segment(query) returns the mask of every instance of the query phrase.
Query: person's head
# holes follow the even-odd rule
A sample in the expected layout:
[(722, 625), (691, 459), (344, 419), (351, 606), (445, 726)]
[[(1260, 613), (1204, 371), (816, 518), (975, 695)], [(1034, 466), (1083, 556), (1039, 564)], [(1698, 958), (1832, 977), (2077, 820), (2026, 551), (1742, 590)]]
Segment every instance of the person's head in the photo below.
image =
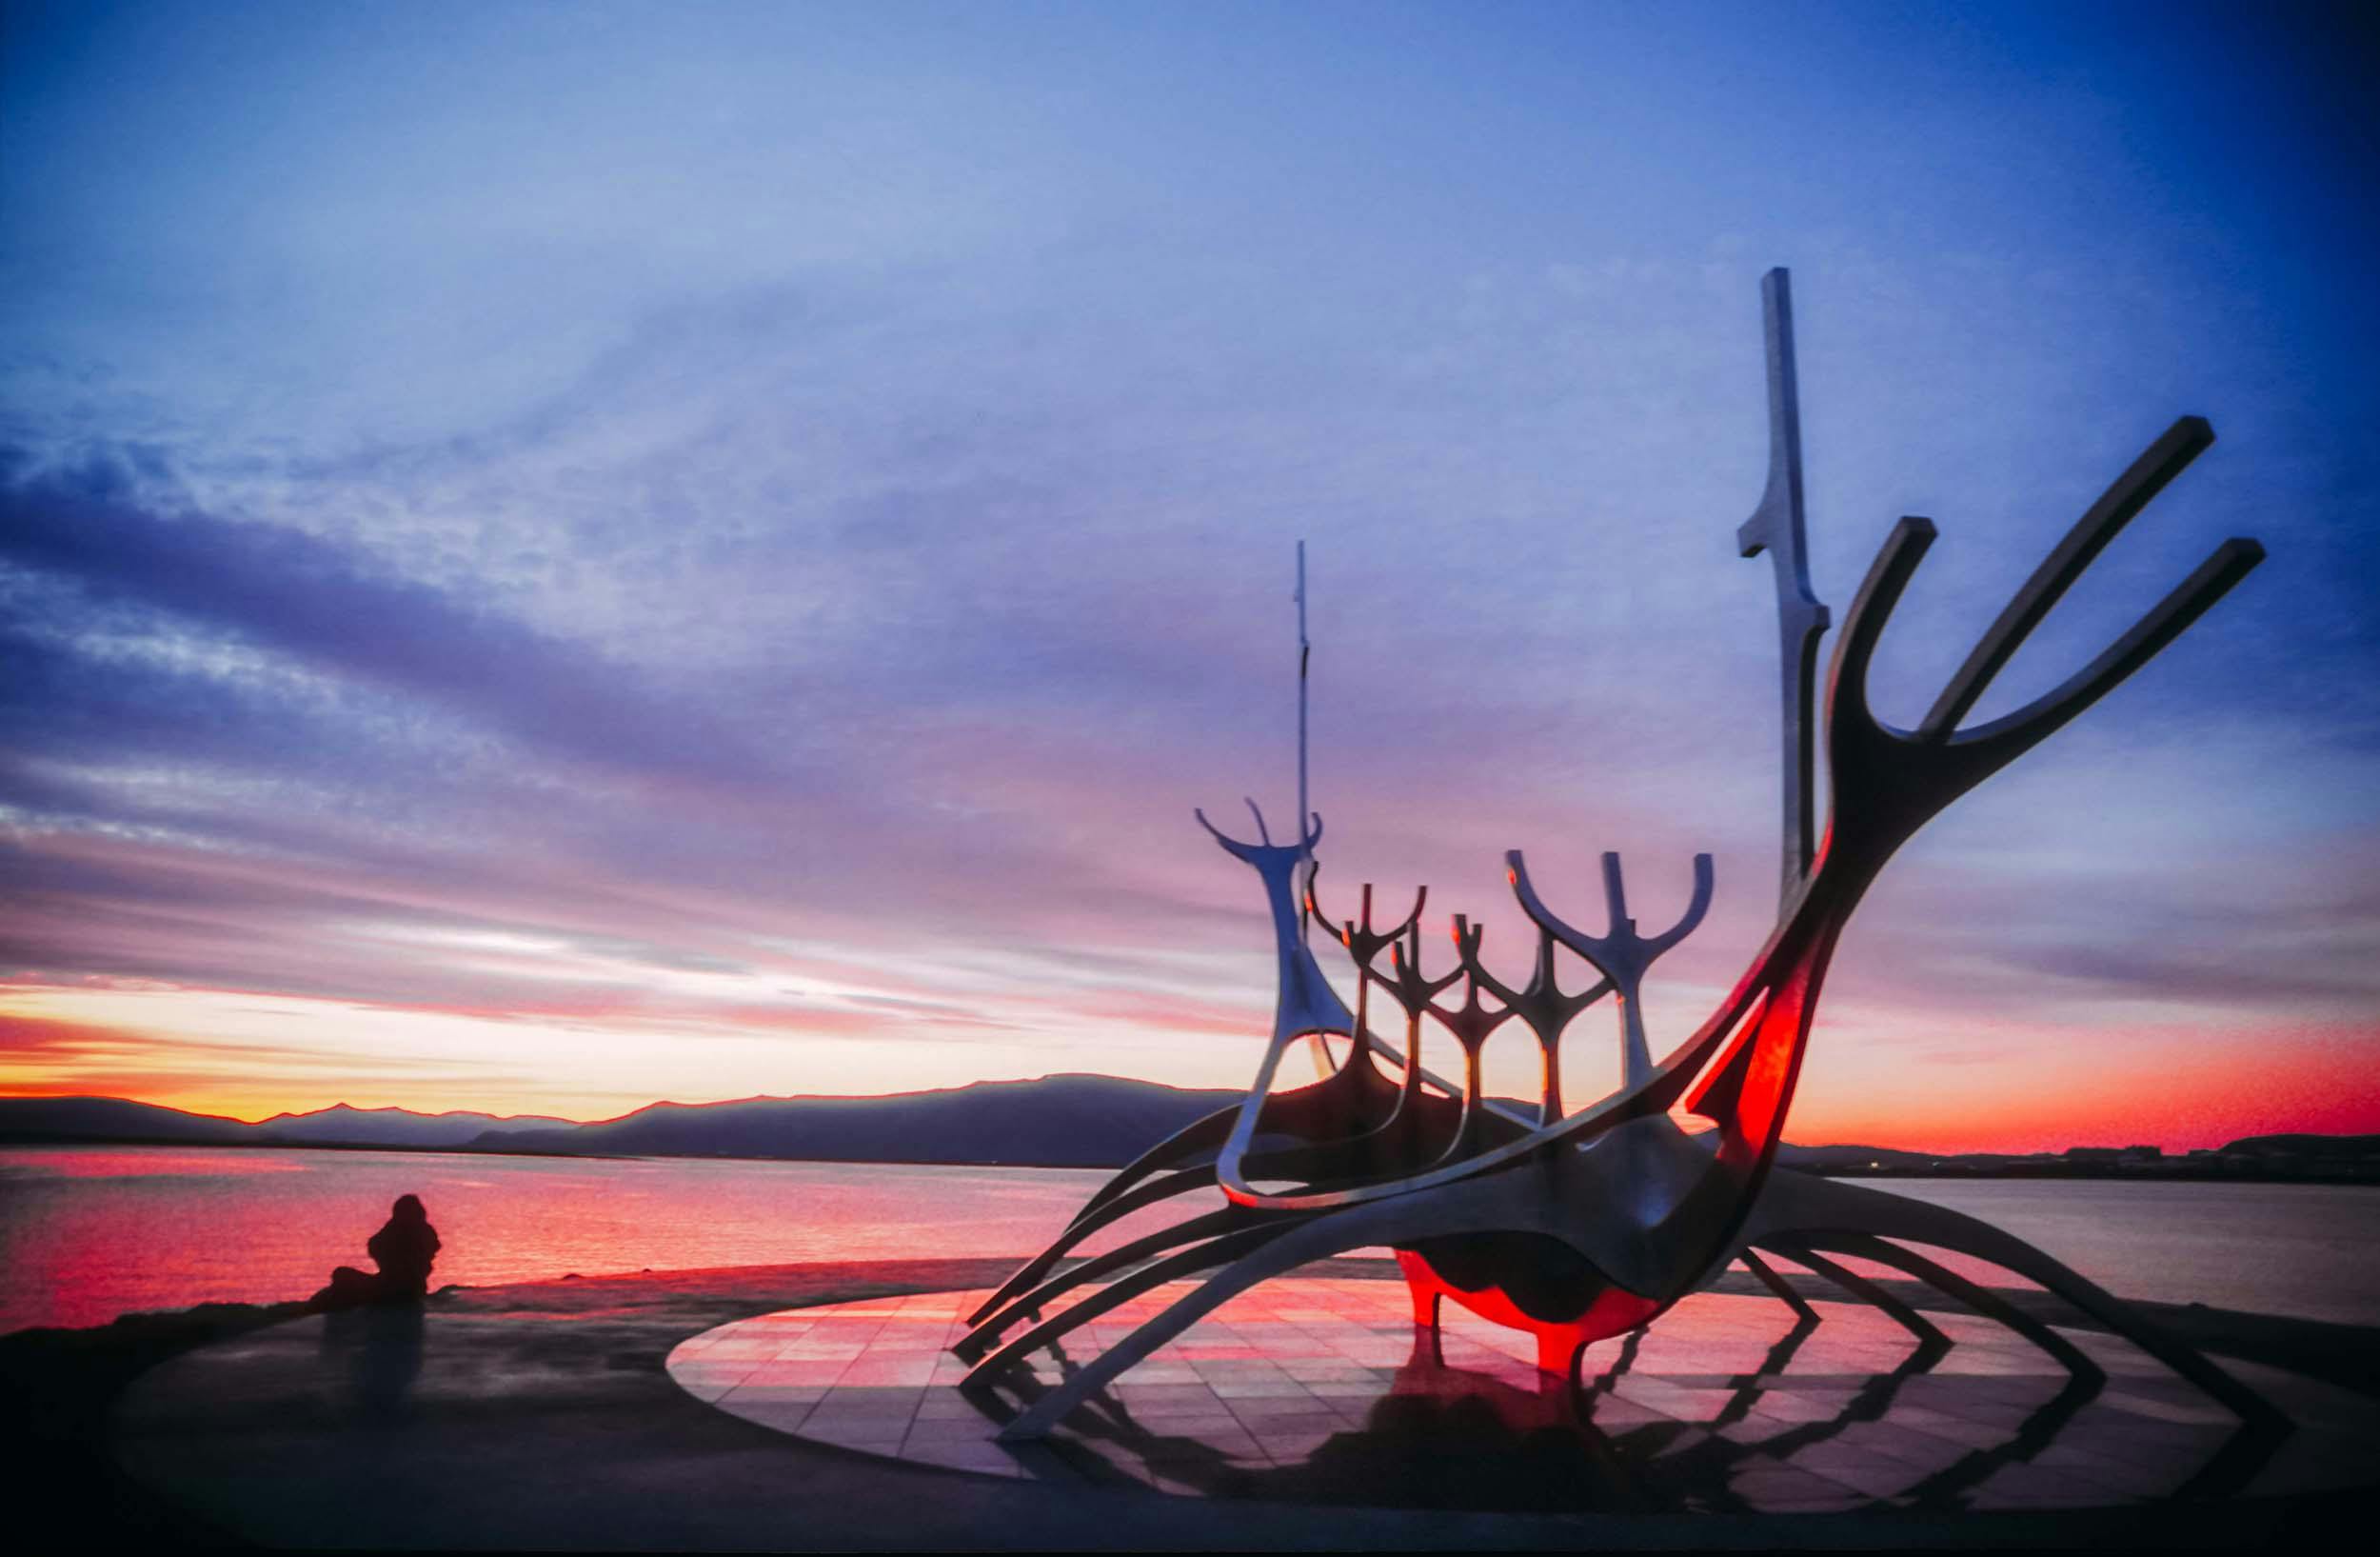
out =
[(426, 1212), (422, 1203), (415, 1195), (408, 1193), (399, 1197), (394, 1203), (391, 1215), (397, 1220), (417, 1221), (426, 1221)]

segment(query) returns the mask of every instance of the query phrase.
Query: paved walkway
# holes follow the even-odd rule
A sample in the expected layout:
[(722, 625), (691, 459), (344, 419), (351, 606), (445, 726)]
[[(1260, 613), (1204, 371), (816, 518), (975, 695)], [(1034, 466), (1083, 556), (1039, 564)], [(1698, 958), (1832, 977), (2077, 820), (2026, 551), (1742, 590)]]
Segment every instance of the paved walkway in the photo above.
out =
[(114, 1436), (120, 1460), (138, 1480), (234, 1535), (267, 1544), (338, 1547), (754, 1549), (1433, 1547), (2005, 1545), (2009, 1544), (2234, 1545), (2303, 1540), (2366, 1501), (2361, 1492), (2068, 1514), (1892, 1509), (1847, 1514), (1527, 1514), (1391, 1509), (1175, 1497), (1135, 1487), (1060, 1486), (910, 1465), (793, 1438), (712, 1407), (671, 1382), (664, 1361), (681, 1342), (727, 1322), (807, 1304), (983, 1286), (1006, 1274), (1003, 1262), (934, 1261), (613, 1277), (449, 1293), (413, 1328), (381, 1315), (301, 1319), (186, 1353), (137, 1380), (119, 1404)]
[(1278, 1279), (1234, 1298), (1139, 1364), (1038, 1442), (1000, 1442), (1003, 1424), (1196, 1287), (1180, 1282), (1124, 1301), (977, 1390), (961, 1387), (968, 1365), (947, 1350), (988, 1293), (982, 1288), (807, 1306), (723, 1326), (679, 1344), (667, 1365), (682, 1388), (727, 1412), (804, 1439), (918, 1464), (1079, 1486), (1139, 1483), (1180, 1494), (1421, 1509), (1803, 1514), (1822, 1511), (2064, 1509), (2358, 1487), (2371, 1480), (2380, 1444), (2380, 1400), (2274, 1367), (2232, 1361), (2231, 1370), (2296, 1425), (2287, 1432), (2249, 1424), (2128, 1342), (2099, 1331), (2056, 1331), (2077, 1370), (2013, 1331), (1975, 1314), (1935, 1313), (1943, 1336), (1922, 1342), (1875, 1307), (1830, 1299), (1800, 1316), (1766, 1292), (1690, 1295), (1649, 1331), (1590, 1347), (1580, 1391), (1537, 1371), (1533, 1338), (1448, 1306), (1438, 1333), (1417, 1332), (1400, 1283), (1313, 1275)]

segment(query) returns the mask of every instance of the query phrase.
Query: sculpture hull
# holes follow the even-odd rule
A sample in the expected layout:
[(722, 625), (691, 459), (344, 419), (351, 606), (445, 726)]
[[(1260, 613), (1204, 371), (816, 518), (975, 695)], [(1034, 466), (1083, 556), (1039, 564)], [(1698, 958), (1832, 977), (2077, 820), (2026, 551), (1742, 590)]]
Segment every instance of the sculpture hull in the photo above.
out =
[(1585, 1149), (1568, 1148), (1537, 1165), (1514, 1171), (1515, 1188), (1577, 1208), (1552, 1220), (1580, 1229), (1563, 1238), (1525, 1231), (1489, 1231), (1415, 1241), (1395, 1249), (1413, 1299), (1416, 1322), (1430, 1324), (1444, 1297), (1485, 1319), (1535, 1335), (1540, 1369), (1566, 1374), (1579, 1347), (1647, 1325), (1699, 1281), (1701, 1263), (1679, 1268), (1665, 1257), (1659, 1231), (1715, 1169), (1712, 1151), (1665, 1116), (1618, 1126)]
[(1567, 1318), (1544, 1317), (1528, 1311), (1515, 1296), (1494, 1283), (1474, 1289), (1458, 1284), (1418, 1249), (1398, 1248), (1394, 1250), (1411, 1295), (1416, 1326), (1436, 1330), (1440, 1301), (1450, 1298), (1459, 1306), (1497, 1324), (1531, 1334), (1535, 1338), (1537, 1367), (1544, 1373), (1567, 1377), (1577, 1355), (1587, 1345), (1638, 1328), (1657, 1316), (1665, 1305), (1605, 1282)]

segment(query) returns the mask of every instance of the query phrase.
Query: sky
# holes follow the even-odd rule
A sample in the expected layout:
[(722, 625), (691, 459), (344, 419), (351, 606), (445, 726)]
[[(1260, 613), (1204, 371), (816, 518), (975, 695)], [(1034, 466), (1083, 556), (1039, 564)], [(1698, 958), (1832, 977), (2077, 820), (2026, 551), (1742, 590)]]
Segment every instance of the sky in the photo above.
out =
[[(1977, 709), (1988, 719), (2064, 679), (2231, 534), (2260, 538), (2271, 560), (2125, 688), (1918, 835), (1853, 920), (1823, 1005), (1788, 1137), (1968, 1150), (2152, 1141), (2176, 1150), (2280, 1128), (2380, 1131), (2380, 406), (2372, 36), (2349, 9), (2170, 5), (9, 6), (0, 50), (0, 1094), (108, 1094), (249, 1118), (337, 1103), (608, 1117), (658, 1099), (883, 1092), (1075, 1070), (1244, 1087), (1270, 1026), (1269, 936), (1257, 883), (1192, 821), (1295, 813), (1295, 542), (1309, 545), (1313, 782), (1327, 906), (1367, 882), (1488, 923), (1487, 959), (1517, 975), (1533, 947), (1502, 880), (1508, 848), (1574, 923), (1602, 928), (1598, 854), (1618, 848), (1647, 928), (1683, 908), (1697, 849), (1717, 860), (1712, 912), (1646, 987), (1656, 1051), (1692, 1030), (1756, 951), (1775, 910), (1775, 632), (1769, 568), (1734, 552), (1767, 467), (1758, 278), (1793, 270), (1815, 584), (1838, 615), (1897, 516), (1942, 527), (1879, 654), (1878, 712), (1907, 725), (2073, 518), (2177, 415), (2208, 416), (2219, 441), (2108, 551)], [(1564, 1048), (1574, 1105), (1616, 1083), (1617, 1028), (1598, 1007)], [(1490, 1050), (1491, 1081), (1532, 1095), (1535, 1050), (1517, 1031)]]

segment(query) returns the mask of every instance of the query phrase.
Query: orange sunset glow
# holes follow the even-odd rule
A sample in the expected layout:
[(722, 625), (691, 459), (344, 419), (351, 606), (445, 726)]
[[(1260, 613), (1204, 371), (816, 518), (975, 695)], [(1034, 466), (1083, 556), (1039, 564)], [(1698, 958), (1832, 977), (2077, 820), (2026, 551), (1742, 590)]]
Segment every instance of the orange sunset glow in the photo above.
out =
[[(249, 1118), (336, 1104), (609, 1117), (658, 1100), (891, 1092), (1080, 1071), (1235, 1088), (1254, 1075), (1275, 983), (1262, 896), (1191, 818), (1319, 811), (1325, 900), (1430, 888), (1429, 956), (1462, 912), (1506, 975), (1530, 965), (1503, 854), (1522, 847), (1557, 911), (1599, 928), (1599, 854), (1620, 849), (1643, 924), (1674, 923), (1697, 852), (1716, 861), (1709, 918), (1653, 972), (1640, 1003), (1657, 1054), (1709, 1015), (1775, 924), (1779, 773), (1776, 547), (1746, 561), (1739, 533), (1772, 469), (1762, 274), (1792, 272), (1809, 585), (1837, 623), (1903, 515), (1938, 527), (1868, 676), (1878, 718), (1911, 728), (2033, 569), (2163, 429), (2206, 427), (2190, 469), (2042, 620), (1967, 717), (1978, 728), (2061, 686), (2231, 536), (2257, 537), (2266, 562), (2102, 703), (1912, 839), (1845, 931), (1788, 1124), (1790, 1137), (1946, 1149), (2140, 1141), (2183, 1149), (2258, 1131), (2380, 1129), (2380, 674), (2371, 402), (2359, 186), (2301, 90), (2214, 123), (2195, 76), (2114, 42), (1838, 16), (1823, 48), (1800, 27), (1569, 9), (1416, 47), (1396, 28), (1082, 15), (1046, 58), (994, 28), (742, 16), (766, 45), (492, 15), (398, 39), (169, 8), (29, 20), (5, 110), (0, 505), (0, 1095), (99, 1094)], [(681, 96), (635, 114), (585, 86), (626, 35)], [(1618, 1074), (1608, 1008), (1565, 1047), (1565, 1081), (1584, 1103)], [(1179, 111), (1153, 60), (1204, 61), (1231, 100)], [(1537, 1090), (1526, 1041), (1491, 1047), (1500, 1089)], [(2233, 50), (2169, 30), (2241, 93)], [(1912, 72), (1868, 118), (1884, 64)]]
[[(16, 988), (0, 1004), (0, 1091), (16, 1096), (110, 1095), (248, 1121), (335, 1105), (605, 1119), (659, 1100), (698, 1103), (762, 1095), (872, 1095), (1051, 1074), (1051, 1039), (1006, 1039), (1007, 1020), (986, 1021), (982, 1036), (960, 1048), (876, 1025), (730, 1010), (708, 1024), (591, 1009), (538, 1013), (370, 1007), (230, 990)], [(1833, 1043), (1822, 1016), (1794, 1107), (1788, 1137), (1804, 1145), (1854, 1143), (1945, 1152), (2056, 1150), (2072, 1144), (2153, 1144), (2182, 1151), (2271, 1131), (2380, 1131), (2380, 1103), (2363, 1071), (2370, 1035), (2348, 1030), (2201, 1034), (2176, 1064), (2170, 1032), (2083, 1028), (1988, 1031), (1991, 1044), (2065, 1056), (2053, 1068), (1998, 1062), (1965, 1046), (1946, 1063), (1928, 1046)], [(1097, 1008), (1075, 1017), (1021, 1006), (1013, 1019), (1132, 1055), (1131, 1074), (1186, 1088), (1243, 1088), (1257, 1052), (1245, 1013), (1144, 1002), (1127, 1025)], [(1616, 1082), (1616, 1059), (1596, 1053), (1602, 1035), (1588, 1017), (1572, 1039), (1565, 1085), (1572, 1108), (1593, 1102)], [(1517, 1032), (1488, 1049), (1489, 1084), (1505, 1096), (1534, 1095), (1536, 1050)], [(2108, 1099), (2123, 1099), (2122, 1128), (2111, 1128)], [(485, 1058), (499, 1044), (508, 1058), (501, 1071)]]

